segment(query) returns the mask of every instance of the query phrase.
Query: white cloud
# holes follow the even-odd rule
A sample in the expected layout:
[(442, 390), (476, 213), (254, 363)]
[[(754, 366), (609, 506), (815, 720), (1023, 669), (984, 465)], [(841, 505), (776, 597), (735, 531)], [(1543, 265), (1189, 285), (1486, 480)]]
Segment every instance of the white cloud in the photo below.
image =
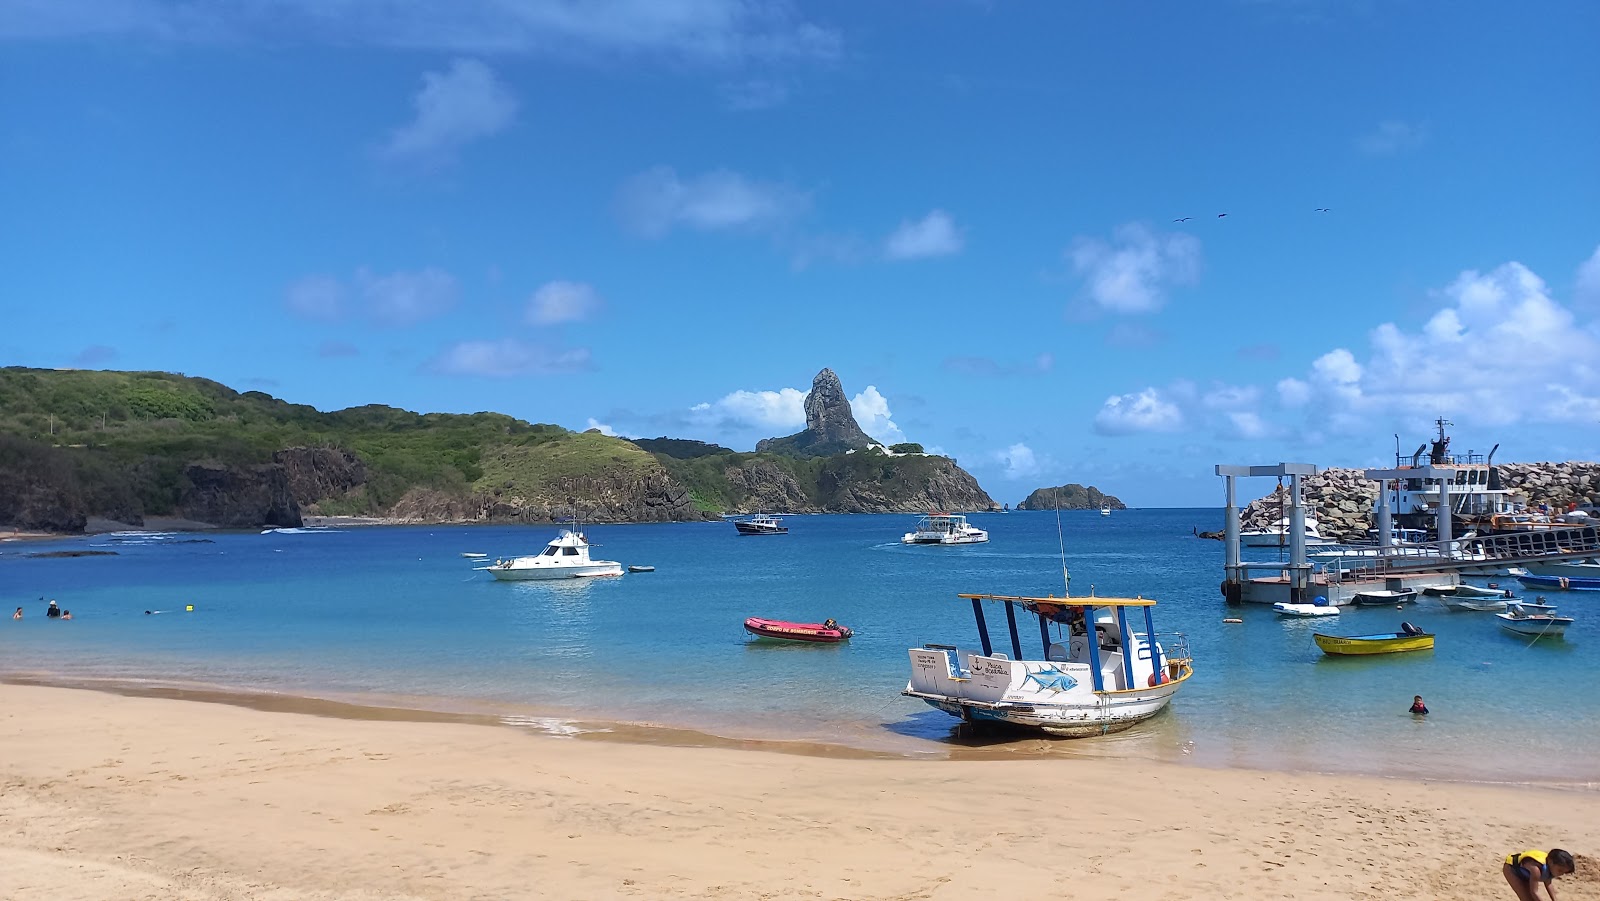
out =
[(587, 429), (592, 429), (597, 430), (602, 434), (608, 436), (616, 437), (618, 433), (612, 426), (598, 421), (592, 417), (587, 418)]
[(1013, 479), (1031, 476), (1037, 474), (1040, 468), (1033, 450), (1024, 443), (1017, 443), (994, 453), (996, 460), (1003, 465), (1005, 478)]
[(951, 217), (944, 211), (935, 209), (918, 221), (904, 220), (887, 239), (885, 245), (885, 254), (889, 260), (908, 260), (956, 254), (963, 248), (964, 238)]
[(291, 313), (302, 318), (331, 321), (341, 318), (345, 312), (348, 292), (344, 284), (331, 276), (313, 275), (302, 278), (291, 284), (286, 291), (284, 301), (287, 308)]
[(1093, 303), (1106, 310), (1121, 313), (1141, 313), (1154, 311), (1164, 304), (1167, 292), (1171, 287), (1192, 284), (1198, 280), (1201, 263), (1200, 242), (1192, 236), (1181, 234), (1158, 234), (1143, 225), (1135, 223), (1117, 227), (1112, 241), (1083, 237), (1077, 239), (1067, 254), (1077, 275), (1085, 279), (1087, 295)]
[(1505, 425), (1536, 422), (1592, 425), (1600, 408), (1600, 338), (1567, 307), (1552, 299), (1543, 280), (1520, 263), (1509, 262), (1489, 272), (1466, 271), (1437, 295), (1443, 305), (1413, 333), (1387, 322), (1372, 330), (1364, 357), (1342, 347), (1318, 357), (1307, 379), (1287, 379), (1278, 386), (1281, 401), (1313, 405), (1319, 416), (1340, 415), (1353, 420), (1383, 415), (1428, 419), (1443, 413), (1461, 424)]
[(1600, 247), (1578, 268), (1574, 292), (1574, 303), (1577, 308), (1589, 311), (1600, 311)]
[(1240, 410), (1227, 413), (1225, 417), (1226, 427), (1223, 431), (1225, 436), (1249, 440), (1264, 438), (1274, 433), (1272, 428), (1266, 424), (1259, 414), (1253, 411)]
[(1426, 142), (1429, 130), (1425, 124), (1414, 124), (1399, 120), (1387, 120), (1380, 123), (1375, 130), (1358, 138), (1355, 145), (1361, 152), (1373, 156), (1390, 156), (1418, 148)]
[(587, 348), (554, 349), (507, 338), (498, 340), (463, 341), (448, 346), (425, 367), (441, 374), (503, 378), (527, 375), (540, 375), (579, 371), (591, 368), (591, 354)]
[(449, 311), (457, 303), (459, 291), (455, 278), (443, 270), (430, 267), (413, 271), (399, 271), (385, 275), (375, 274), (363, 268), (357, 271), (356, 280), (368, 313), (381, 324), (404, 327), (430, 319)]
[(595, 314), (603, 305), (602, 299), (590, 284), (563, 281), (552, 281), (538, 288), (530, 299), (525, 320), (532, 325), (546, 325), (582, 321)]
[(633, 231), (648, 237), (660, 237), (679, 225), (706, 231), (732, 229), (757, 230), (770, 228), (788, 221), (806, 210), (811, 202), (808, 195), (786, 184), (758, 181), (728, 170), (716, 170), (684, 181), (671, 167), (659, 166), (632, 177), (620, 187), (617, 197), (617, 210), (624, 224)]
[(423, 74), (423, 86), (414, 99), (415, 113), (413, 120), (393, 132), (384, 147), (384, 154), (391, 158), (427, 164), (446, 162), (464, 145), (497, 133), (509, 126), (515, 117), (518, 105), (516, 98), (484, 63), (471, 59), (456, 59), (446, 72), (428, 72)]
[(1183, 417), (1178, 405), (1163, 397), (1158, 389), (1151, 387), (1140, 392), (1114, 396), (1107, 399), (1094, 419), (1094, 427), (1097, 432), (1108, 435), (1122, 435), (1143, 432), (1175, 431), (1183, 425)]
[(887, 399), (874, 386), (870, 385), (850, 400), (852, 414), (867, 435), (886, 445), (890, 445), (906, 442), (906, 437), (897, 424), (892, 421)]
[(735, 391), (714, 402), (701, 403), (691, 407), (691, 417), (698, 422), (725, 426), (770, 428), (788, 430), (797, 430), (805, 425), (804, 399), (806, 393), (793, 388), (783, 388), (776, 391)]
[(1297, 407), (1302, 406), (1309, 402), (1312, 396), (1312, 388), (1307, 382), (1290, 377), (1280, 380), (1276, 385), (1279, 401), (1283, 405), (1287, 407)]
[(104, 2), (50, 2), (39, 0), (10, 7), (0, 19), (0, 38), (122, 37), (138, 40), (226, 44), (256, 41), (290, 45), (374, 46), (439, 52), (583, 57), (592, 55), (659, 56), (710, 64), (729, 64), (745, 61), (828, 60), (840, 56), (841, 38), (837, 31), (799, 17), (786, 0), (469, 0), (336, 0), (283, 0), (205, 4), (167, 0), (108, 0)]

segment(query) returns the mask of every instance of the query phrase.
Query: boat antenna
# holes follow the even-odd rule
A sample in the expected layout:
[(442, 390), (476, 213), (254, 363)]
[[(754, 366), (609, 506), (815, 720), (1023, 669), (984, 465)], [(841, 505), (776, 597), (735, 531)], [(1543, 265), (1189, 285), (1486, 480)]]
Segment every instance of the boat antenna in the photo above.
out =
[(1070, 576), (1065, 558), (1064, 545), (1064, 535), (1060, 516), (1059, 495), (1055, 499), (1055, 510), (1058, 529), (1058, 538), (1064, 583), (1064, 597), (1070, 597)]

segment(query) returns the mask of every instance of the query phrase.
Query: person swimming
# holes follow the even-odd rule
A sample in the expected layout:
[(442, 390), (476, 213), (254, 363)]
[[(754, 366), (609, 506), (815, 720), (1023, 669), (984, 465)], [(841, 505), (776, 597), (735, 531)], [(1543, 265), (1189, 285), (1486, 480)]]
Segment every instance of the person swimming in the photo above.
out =
[(1429, 712), (1425, 704), (1422, 696), (1416, 695), (1409, 710), (1410, 714), (1419, 715), (1427, 715)]

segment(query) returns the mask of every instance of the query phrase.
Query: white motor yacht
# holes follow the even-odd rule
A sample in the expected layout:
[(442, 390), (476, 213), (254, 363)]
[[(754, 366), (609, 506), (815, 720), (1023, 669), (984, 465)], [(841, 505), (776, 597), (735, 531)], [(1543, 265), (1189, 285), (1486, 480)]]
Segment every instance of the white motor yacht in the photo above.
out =
[(495, 579), (508, 581), (557, 579), (622, 575), (622, 565), (616, 561), (591, 560), (590, 545), (581, 532), (563, 529), (539, 554), (496, 561), (493, 565), (484, 567)]
[(901, 539), (903, 544), (927, 544), (950, 545), (980, 543), (988, 541), (988, 532), (968, 524), (964, 515), (935, 513), (922, 517), (913, 531), (905, 534)]
[[(1263, 529), (1240, 532), (1240, 546), (1245, 547), (1287, 547), (1291, 542), (1289, 517), (1285, 517), (1278, 522)], [(1322, 537), (1319, 531), (1317, 520), (1311, 517), (1305, 517), (1305, 546), (1310, 547), (1334, 545), (1338, 542)]]

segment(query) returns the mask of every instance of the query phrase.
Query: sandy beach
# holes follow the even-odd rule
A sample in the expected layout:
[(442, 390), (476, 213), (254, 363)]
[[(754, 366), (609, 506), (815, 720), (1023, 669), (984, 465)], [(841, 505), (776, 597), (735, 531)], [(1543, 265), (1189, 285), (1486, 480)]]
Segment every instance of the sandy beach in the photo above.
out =
[(1563, 899), (1599, 899), (1600, 793), (1224, 770), (1123, 761), (842, 759), (811, 754), (643, 744), (604, 736), (554, 737), (501, 726), (350, 719), (54, 687), (0, 685), (4, 791), (0, 804), (0, 896), (13, 901), (87, 899), (821, 898), (840, 899), (962, 898), (974, 895), (1110, 897), (1478, 898), (1508, 896), (1496, 859), (1511, 849), (1560, 845), (1582, 856), (1579, 873), (1559, 882)]

